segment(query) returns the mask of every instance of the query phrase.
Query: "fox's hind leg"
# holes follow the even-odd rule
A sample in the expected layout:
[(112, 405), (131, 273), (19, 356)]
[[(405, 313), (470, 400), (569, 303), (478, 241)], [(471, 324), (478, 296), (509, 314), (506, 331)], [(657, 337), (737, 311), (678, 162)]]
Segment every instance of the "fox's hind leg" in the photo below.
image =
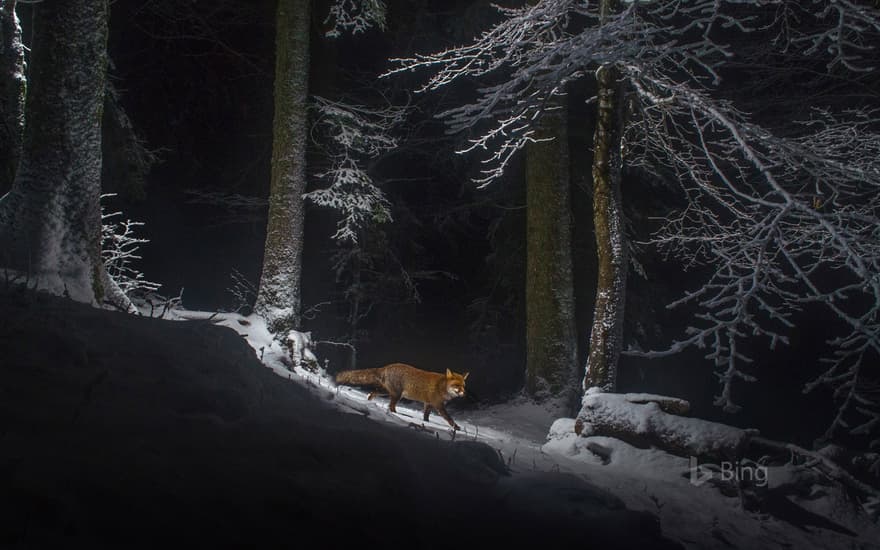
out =
[(390, 397), (389, 410), (392, 412), (396, 412), (396, 405), (399, 400), (401, 396), (400, 395), (390, 394), (389, 397)]
[(423, 420), (427, 422), (429, 420), (429, 416), (432, 408), (432, 405), (428, 403), (425, 403), (424, 408)]

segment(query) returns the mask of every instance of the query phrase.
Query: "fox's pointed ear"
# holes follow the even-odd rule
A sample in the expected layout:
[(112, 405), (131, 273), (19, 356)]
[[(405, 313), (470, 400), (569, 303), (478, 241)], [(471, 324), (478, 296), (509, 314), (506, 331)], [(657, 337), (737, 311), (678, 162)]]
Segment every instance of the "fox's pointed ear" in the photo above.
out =
[(452, 378), (453, 375), (449, 368), (447, 368), (446, 371), (446, 377), (448, 378)]
[(469, 374), (469, 372), (465, 372), (462, 376), (462, 379), (465, 380), (466, 380)]

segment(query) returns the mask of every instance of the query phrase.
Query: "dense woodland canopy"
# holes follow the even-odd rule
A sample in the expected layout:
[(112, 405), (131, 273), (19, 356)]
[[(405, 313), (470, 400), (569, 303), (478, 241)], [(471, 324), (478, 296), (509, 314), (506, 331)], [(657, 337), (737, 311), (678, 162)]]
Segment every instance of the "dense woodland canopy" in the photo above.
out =
[[(469, 370), (474, 399), (497, 402), (521, 390), (578, 396), (590, 351), (599, 269), (594, 228), (595, 160), (604, 90), (621, 83), (610, 121), (627, 121), (609, 148), (626, 153), (615, 177), (622, 209), (617, 224), (628, 237), (620, 258), (627, 292), (617, 314), (621, 349), (677, 351), (661, 358), (622, 355), (615, 389), (679, 395), (690, 400), (699, 416), (750, 426), (808, 445), (858, 406), (859, 426), (876, 418), (877, 348), (878, 235), (870, 224), (877, 219), (877, 70), (871, 65), (880, 32), (872, 2), (771, 2), (768, 6), (723, 4), (721, 13), (708, 13), (710, 2), (601, 3), (602, 16), (588, 3), (556, 1), (492, 3), (388, 1), (381, 25), (334, 31), (335, 2), (301, 2), (312, 9), (300, 32), (307, 32), (308, 110), (304, 148), (306, 193), (302, 262), (298, 328), (311, 331), (332, 370), (405, 360), (432, 370)], [(112, 193), (106, 207), (143, 222), (140, 270), (190, 309), (258, 309), (277, 150), (279, 20), (283, 2), (118, 0), (109, 6), (107, 83), (88, 82), (111, 91), (103, 101), (101, 193)], [(736, 247), (748, 235), (755, 246), (743, 260), (773, 263), (762, 254), (790, 241), (794, 256), (816, 259), (815, 281), (831, 284), (801, 302), (802, 275), (779, 267), (757, 272), (763, 294), (733, 323), (723, 313), (745, 303), (725, 290), (746, 284)], [(361, 209), (361, 224), (343, 231), (347, 214), (322, 194), (350, 160), (382, 191)], [(20, 18), (30, 94), (40, 95), (39, 3), (5, 1), (3, 24), (13, 8)], [(850, 385), (803, 387), (829, 369), (819, 359), (834, 356), (834, 336), (864, 367)], [(571, 215), (561, 239), (568, 256), (534, 257), (547, 249), (536, 228), (560, 220), (561, 213), (532, 221), (527, 205)], [(534, 307), (531, 275), (555, 268), (569, 275), (568, 283), (547, 276), (556, 303)], [(535, 385), (530, 361), (557, 355), (567, 372)], [(731, 366), (706, 361), (708, 351), (675, 343), (731, 337), (714, 350)], [(531, 311), (544, 312), (570, 309), (566, 319), (528, 324)], [(378, 142), (363, 149), (341, 137), (353, 128)], [(837, 430), (833, 434), (865, 449), (872, 439)], [(550, 327), (558, 341), (539, 347), (537, 329)], [(849, 383), (850, 362), (825, 378)], [(540, 176), (553, 176), (556, 184), (535, 195)], [(779, 206), (771, 189), (777, 184), (791, 200)], [(848, 31), (833, 33), (835, 15)], [(714, 306), (704, 290), (720, 289)], [(730, 391), (743, 410), (734, 415)], [(665, 306), (692, 293), (678, 308)], [(593, 78), (600, 66), (616, 70)], [(767, 315), (771, 329), (753, 319)], [(778, 214), (779, 225), (760, 221)]]

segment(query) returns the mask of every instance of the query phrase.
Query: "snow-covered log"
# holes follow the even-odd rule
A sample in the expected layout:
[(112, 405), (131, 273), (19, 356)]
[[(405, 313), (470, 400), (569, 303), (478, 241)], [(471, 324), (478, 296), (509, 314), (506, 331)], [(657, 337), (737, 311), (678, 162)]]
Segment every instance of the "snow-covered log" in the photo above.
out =
[(662, 411), (672, 414), (686, 416), (690, 411), (690, 403), (684, 399), (647, 393), (627, 393), (622, 394), (625, 400), (631, 403), (638, 404), (642, 404), (655, 403)]
[[(600, 436), (614, 438), (640, 448), (654, 447), (672, 454), (705, 462), (747, 463), (759, 456), (766, 460), (768, 453), (784, 456), (788, 463), (776, 467), (773, 484), (748, 494), (742, 493), (742, 487), (713, 481), (722, 490), (750, 498), (748, 505), (760, 509), (769, 494), (810, 493), (819, 479), (828, 484), (836, 484), (861, 500), (866, 511), (871, 504), (880, 500), (880, 490), (860, 472), (858, 476), (852, 463), (848, 464), (845, 456), (837, 456), (827, 449), (812, 451), (788, 442), (772, 440), (759, 436), (757, 430), (739, 428), (701, 419), (678, 416), (676, 412), (686, 413), (690, 405), (684, 400), (659, 395), (603, 393), (597, 388), (591, 388), (584, 397), (583, 406), (574, 424), (574, 432), (581, 436)], [(612, 461), (612, 449), (590, 440), (585, 447), (607, 464)], [(551, 438), (559, 438), (560, 433), (551, 431)], [(782, 477), (783, 470), (789, 473)]]
[(592, 387), (585, 395), (582, 408), (575, 422), (575, 432), (582, 436), (595, 435), (613, 437), (639, 447), (656, 447), (676, 455), (699, 457), (709, 459), (736, 459), (742, 455), (751, 438), (756, 432), (701, 419), (684, 417), (667, 412), (663, 409), (687, 411), (689, 407), (686, 401), (662, 396), (653, 396), (646, 394), (628, 394), (604, 393)]

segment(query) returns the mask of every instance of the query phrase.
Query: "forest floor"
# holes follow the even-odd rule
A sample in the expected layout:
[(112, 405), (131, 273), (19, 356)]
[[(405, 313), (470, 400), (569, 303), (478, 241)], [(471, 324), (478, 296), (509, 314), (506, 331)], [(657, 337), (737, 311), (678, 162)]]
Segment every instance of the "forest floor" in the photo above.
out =
[[(284, 350), (274, 343), (258, 322), (239, 332), (256, 348), (262, 351), (264, 364), (281, 376), (296, 381), (344, 411), (365, 416), (378, 422), (408, 427), (439, 439), (482, 442), (492, 447), (511, 472), (554, 472), (574, 475), (606, 490), (623, 501), (628, 509), (646, 512), (659, 518), (663, 533), (688, 548), (712, 549), (793, 548), (818, 550), (840, 548), (880, 549), (880, 525), (840, 487), (822, 484), (806, 495), (774, 496), (757, 511), (745, 509), (740, 495), (723, 495), (717, 487), (700, 480), (704, 472), (696, 458), (682, 458), (657, 449), (639, 449), (619, 440), (606, 437), (580, 437), (573, 432), (574, 419), (559, 418), (556, 410), (520, 396), (506, 403), (455, 410), (455, 400), (448, 407), (462, 431), (453, 431), (443, 419), (434, 413), (426, 423), (422, 418), (421, 403), (403, 401), (397, 405), (395, 414), (389, 411), (386, 396), (369, 400), (366, 390), (336, 385), (324, 370), (291, 369)], [(750, 464), (729, 475), (753, 476), (773, 487), (791, 481), (796, 466), (779, 467)], [(592, 443), (612, 452), (604, 457), (589, 451)], [(220, 324), (237, 325), (234, 315)]]
[[(323, 374), (288, 368), (287, 351), (271, 339), (256, 317), (179, 311), (173, 315), (190, 321), (175, 322), (96, 309), (40, 293), (0, 289), (0, 509), (0, 547), (25, 548), (85, 543), (95, 547), (154, 547), (159, 544), (299, 546), (306, 537), (323, 543), (440, 548), (589, 542), (602, 548), (879, 548), (879, 528), (833, 491), (818, 499), (794, 501), (789, 512), (746, 512), (736, 498), (722, 496), (711, 484), (695, 485), (687, 477), (688, 461), (659, 451), (634, 449), (616, 441), (574, 436), (567, 421), (523, 400), (503, 405), (449, 410), (463, 429), (453, 433), (440, 417), (424, 423), (416, 406), (399, 405), (399, 415), (387, 412), (387, 399), (367, 400), (363, 391), (337, 387)], [(605, 464), (584, 445), (592, 439), (614, 450), (612, 459)]]

